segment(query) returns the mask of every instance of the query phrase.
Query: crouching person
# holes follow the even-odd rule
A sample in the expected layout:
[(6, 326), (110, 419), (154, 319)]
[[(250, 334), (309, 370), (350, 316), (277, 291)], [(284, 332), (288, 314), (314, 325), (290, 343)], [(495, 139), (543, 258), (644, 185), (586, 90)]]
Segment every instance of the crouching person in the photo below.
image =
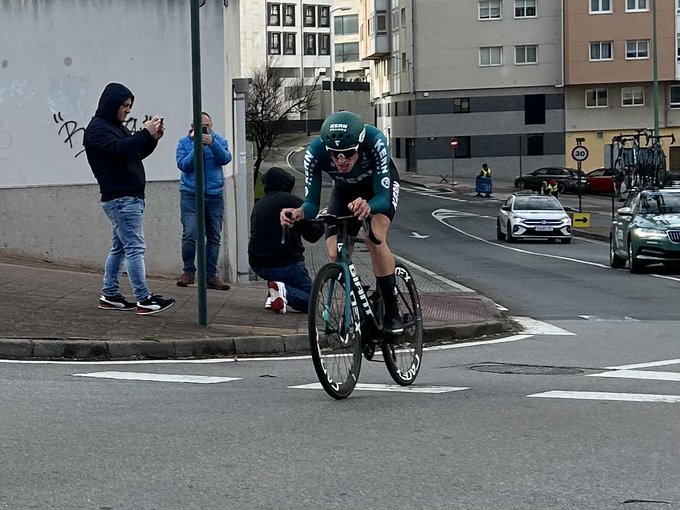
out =
[(265, 307), (276, 313), (286, 313), (287, 306), (307, 314), (312, 282), (304, 261), (304, 249), (302, 238), (310, 242), (316, 242), (323, 234), (324, 228), (322, 224), (303, 221), (295, 224), (295, 228), (289, 229), (285, 243), (282, 243), (282, 228), (279, 217), (282, 208), (297, 208), (303, 203), (302, 199), (292, 194), (295, 181), (295, 177), (279, 167), (271, 167), (263, 177), (265, 196), (255, 203), (251, 213), (250, 239), (248, 248), (249, 264), (254, 273), (268, 282), (268, 292)]

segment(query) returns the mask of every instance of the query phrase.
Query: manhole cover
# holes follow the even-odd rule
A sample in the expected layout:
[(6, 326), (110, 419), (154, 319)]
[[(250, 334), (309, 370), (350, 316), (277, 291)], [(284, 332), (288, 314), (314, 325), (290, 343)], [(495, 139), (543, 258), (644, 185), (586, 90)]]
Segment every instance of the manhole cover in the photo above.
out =
[(483, 372), (522, 375), (575, 375), (584, 373), (583, 369), (571, 367), (540, 366), (534, 365), (513, 364), (501, 363), (493, 363), (489, 362), (469, 366), (470, 369)]

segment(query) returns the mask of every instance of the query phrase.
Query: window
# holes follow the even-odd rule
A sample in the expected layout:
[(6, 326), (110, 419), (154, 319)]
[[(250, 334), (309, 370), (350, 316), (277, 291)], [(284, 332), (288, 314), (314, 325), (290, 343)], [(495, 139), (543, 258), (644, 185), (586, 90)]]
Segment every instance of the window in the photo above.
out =
[(529, 94), (524, 96), (524, 123), (527, 125), (532, 125), (545, 124), (546, 110), (546, 102), (544, 94)]
[(317, 39), (316, 34), (312, 33), (304, 33), (304, 55), (316, 55), (317, 51), (317, 45), (316, 47)]
[(319, 6), (318, 11), (319, 27), (324, 27), (326, 28), (330, 27), (330, 6)]
[(498, 66), (502, 65), (502, 47), (482, 47), (479, 51), (479, 56), (480, 66)]
[(408, 63), (406, 55), (406, 53), (402, 53), (401, 56), (401, 68), (403, 72), (406, 72), (408, 69)]
[(407, 9), (403, 8), (401, 10), (401, 24), (402, 28), (406, 27), (406, 10)]
[(501, 0), (479, 0), (479, 20), (501, 19)]
[(621, 89), (622, 99), (622, 106), (642, 106), (645, 104), (644, 89), (643, 87), (624, 87)]
[(523, 46), (515, 46), (515, 64), (519, 65), (532, 64), (537, 64), (537, 59), (538, 49), (537, 45), (527, 45)]
[(319, 55), (330, 55), (330, 34), (318, 34), (318, 41)]
[(268, 26), (280, 26), (280, 4), (276, 3), (267, 3), (268, 13)]
[(649, 40), (630, 40), (626, 42), (626, 60), (637, 59), (649, 59)]
[(680, 108), (680, 85), (671, 85), (670, 88), (670, 108)]
[(470, 113), (470, 107), (469, 98), (465, 97), (466, 98), (453, 98), (453, 113)]
[(359, 42), (354, 42), (352, 43), (347, 43), (335, 44), (335, 62), (350, 62), (359, 61)]
[(626, 12), (637, 11), (648, 11), (649, 9), (648, 4), (648, 0), (626, 0)]
[(585, 108), (602, 108), (608, 106), (608, 89), (589, 89), (585, 91), (586, 101)]
[(515, 18), (537, 17), (536, 8), (536, 0), (515, 0), (515, 9), (514, 14)]
[(281, 55), (281, 34), (277, 32), (268, 32), (268, 55)]
[(612, 13), (612, 7), (611, 0), (590, 0), (590, 14), (605, 13)]
[(284, 33), (284, 55), (292, 55), (296, 54), (296, 33)]
[(543, 134), (527, 134), (527, 156), (539, 156), (544, 155), (544, 147)]
[(604, 41), (602, 42), (590, 42), (590, 61), (607, 60), (613, 60), (612, 49), (612, 41)]
[(334, 35), (351, 35), (358, 34), (358, 15), (354, 15), (340, 16), (334, 16)]
[(295, 26), (295, 4), (284, 4), (284, 9), (283, 26)]
[(311, 5), (303, 5), (304, 19), (304, 27), (316, 27), (316, 11), (315, 6)]
[(376, 35), (387, 35), (387, 15), (386, 11), (382, 10), (383, 11), (376, 11), (375, 19)]

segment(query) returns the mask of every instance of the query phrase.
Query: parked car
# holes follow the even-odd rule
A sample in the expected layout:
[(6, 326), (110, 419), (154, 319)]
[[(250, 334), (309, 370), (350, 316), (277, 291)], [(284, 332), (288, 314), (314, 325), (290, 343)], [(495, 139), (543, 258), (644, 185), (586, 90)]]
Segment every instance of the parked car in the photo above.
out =
[(618, 185), (615, 185), (615, 177), (616, 171), (612, 168), (606, 168), (602, 167), (591, 171), (585, 174), (588, 182), (587, 190), (591, 193), (602, 193), (611, 194), (616, 190), (618, 190)]
[(563, 243), (571, 243), (571, 219), (560, 203), (555, 197), (547, 195), (529, 194), (525, 192), (511, 194), (502, 205), (497, 218), (497, 239), (512, 242), (518, 239), (559, 239)]
[(579, 181), (583, 192), (587, 191), (587, 179), (584, 173), (574, 169), (562, 167), (543, 167), (526, 174), (516, 177), (514, 181), (514, 186), (519, 189), (540, 190), (542, 181), (548, 182), (552, 179), (556, 179), (559, 193), (570, 192), (578, 192)]
[(623, 207), (619, 208), (613, 221), (610, 233), (610, 267), (623, 269), (628, 261), (629, 271), (633, 273), (641, 272), (648, 264), (661, 263), (667, 265), (680, 264), (680, 187), (657, 189), (644, 189), (630, 194)]

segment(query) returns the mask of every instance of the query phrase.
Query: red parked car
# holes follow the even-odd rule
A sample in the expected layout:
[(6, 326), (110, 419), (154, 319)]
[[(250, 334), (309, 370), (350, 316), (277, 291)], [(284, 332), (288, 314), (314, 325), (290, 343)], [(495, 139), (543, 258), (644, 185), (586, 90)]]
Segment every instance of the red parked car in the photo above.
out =
[(614, 190), (614, 179), (615, 171), (611, 168), (599, 168), (585, 174), (588, 182), (588, 192), (593, 193), (602, 193), (611, 194)]

